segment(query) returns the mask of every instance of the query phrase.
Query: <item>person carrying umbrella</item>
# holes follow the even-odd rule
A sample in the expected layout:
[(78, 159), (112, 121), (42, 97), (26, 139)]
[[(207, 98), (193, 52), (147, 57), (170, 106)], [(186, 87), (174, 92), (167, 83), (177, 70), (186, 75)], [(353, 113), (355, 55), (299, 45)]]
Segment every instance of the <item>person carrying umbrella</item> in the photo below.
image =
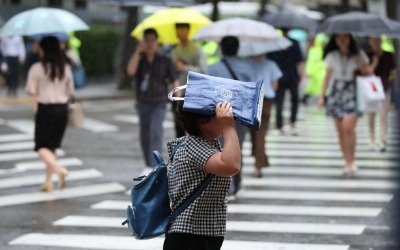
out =
[[(174, 63), (179, 76), (179, 81), (183, 84), (186, 82), (188, 71), (192, 71), (200, 73), (205, 73), (207, 66), (206, 57), (203, 52), (200, 46), (194, 42), (189, 39), (190, 23), (176, 23), (176, 35), (179, 41), (179, 43), (173, 48), (171, 56)], [(176, 137), (180, 137), (185, 135), (184, 129), (180, 126), (175, 117), (175, 123)], [(172, 104), (174, 109), (176, 108), (176, 104), (174, 101)], [(177, 114), (174, 111), (173, 114)]]
[[(344, 171), (343, 173), (345, 177), (350, 177), (355, 174), (358, 168), (355, 162), (355, 156), (356, 136), (355, 131), (358, 115), (356, 104), (355, 75), (357, 71), (367, 74), (372, 73), (368, 67), (369, 60), (367, 56), (363, 51), (359, 49), (353, 37), (349, 34), (333, 34), (324, 49), (323, 57), (325, 61), (326, 68), (326, 72), (318, 104), (321, 108), (326, 103), (326, 114), (333, 117), (338, 136), (340, 146), (345, 162)], [(329, 86), (329, 91), (326, 102), (324, 98)]]
[(290, 90), (291, 100), (291, 115), (290, 119), (291, 127), (291, 134), (296, 135), (298, 134), (296, 126), (297, 117), (299, 100), (299, 95), (298, 91), (300, 82), (304, 75), (304, 58), (299, 43), (295, 40), (289, 37), (288, 36), (289, 28), (282, 28), (283, 36), (291, 41), (292, 45), (286, 49), (274, 52), (268, 54), (268, 58), (276, 62), (283, 73), (283, 77), (279, 79), (278, 89), (277, 90), (275, 99), (276, 103), (276, 126), (282, 136), (286, 133), (283, 129), (283, 104), (286, 90)]
[(142, 175), (146, 175), (157, 165), (152, 153), (155, 149), (163, 153), (163, 129), (162, 124), (165, 118), (168, 99), (169, 85), (173, 85), (174, 88), (179, 86), (179, 82), (174, 65), (171, 59), (165, 55), (158, 53), (159, 46), (158, 43), (158, 34), (156, 30), (152, 28), (144, 29), (143, 35), (144, 39), (137, 46), (135, 51), (127, 65), (126, 69), (128, 76), (134, 76), (136, 80), (136, 108), (139, 116), (140, 128), (139, 134), (140, 136), (140, 142), (146, 166), (143, 171)]
[[(381, 42), (381, 38), (377, 37), (369, 37), (368, 42), (371, 48), (371, 52), (368, 52), (368, 56), (372, 62), (372, 66), (374, 70), (374, 74), (380, 77), (382, 82), (383, 87), (385, 92), (385, 99), (381, 102), (379, 114), (380, 118), (380, 138), (379, 147), (381, 152), (386, 151), (387, 141), (387, 127), (388, 113), (390, 106), (391, 92), (394, 84), (392, 83), (396, 82), (396, 62), (395, 58), (394, 53), (387, 52), (382, 50)], [(376, 147), (375, 140), (375, 119), (376, 113), (372, 112), (368, 114), (368, 124), (370, 136), (370, 147), (373, 151)]]

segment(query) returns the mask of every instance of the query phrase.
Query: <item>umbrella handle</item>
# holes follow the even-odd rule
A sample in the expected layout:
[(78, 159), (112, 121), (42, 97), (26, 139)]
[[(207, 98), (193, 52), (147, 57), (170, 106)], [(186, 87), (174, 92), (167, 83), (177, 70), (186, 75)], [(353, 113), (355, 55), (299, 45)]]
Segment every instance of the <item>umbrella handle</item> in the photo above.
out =
[(174, 97), (173, 94), (181, 90), (186, 89), (187, 85), (181, 85), (183, 86), (176, 87), (170, 92), (169, 92), (168, 96), (169, 100), (174, 101), (184, 100), (184, 97)]

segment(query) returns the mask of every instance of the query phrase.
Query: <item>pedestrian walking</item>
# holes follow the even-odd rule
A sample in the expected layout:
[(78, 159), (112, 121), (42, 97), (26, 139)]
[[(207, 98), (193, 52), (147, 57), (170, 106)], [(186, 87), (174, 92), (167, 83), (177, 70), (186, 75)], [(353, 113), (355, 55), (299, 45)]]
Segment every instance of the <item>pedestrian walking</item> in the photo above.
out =
[[(175, 25), (176, 29), (176, 35), (179, 41), (179, 43), (173, 47), (171, 56), (176, 68), (179, 78), (180, 84), (185, 84), (186, 82), (188, 71), (192, 71), (200, 73), (205, 73), (207, 66), (206, 56), (199, 45), (189, 39), (190, 23), (178, 23)], [(175, 116), (175, 125), (176, 137), (181, 137), (185, 135), (184, 129), (180, 127)], [(173, 109), (177, 108), (176, 104), (174, 101), (172, 104)], [(174, 111), (173, 114), (177, 114)]]
[(369, 61), (367, 56), (363, 51), (359, 49), (353, 37), (349, 34), (333, 34), (324, 49), (324, 58), (326, 66), (326, 73), (319, 100), (318, 105), (322, 107), (325, 103), (324, 97), (329, 87), (329, 91), (326, 102), (326, 109), (327, 115), (333, 117), (341, 149), (345, 162), (343, 175), (347, 177), (353, 175), (358, 170), (355, 160), (356, 136), (355, 129), (357, 121), (358, 115), (356, 104), (355, 79), (356, 71), (364, 72)]
[(282, 136), (286, 133), (283, 128), (283, 106), (285, 98), (285, 94), (286, 90), (289, 90), (291, 97), (291, 101), (290, 132), (293, 136), (298, 134), (296, 125), (299, 102), (299, 84), (304, 75), (304, 57), (298, 42), (288, 36), (289, 29), (282, 28), (283, 36), (291, 41), (292, 45), (283, 50), (269, 53), (268, 58), (276, 62), (283, 73), (283, 76), (279, 80), (278, 88), (277, 90), (275, 99), (276, 103), (276, 126)]
[(71, 68), (67, 65), (61, 52), (57, 38), (50, 36), (42, 39), (40, 43), (41, 53), (42, 56), (40, 62), (33, 64), (28, 73), (26, 88), (27, 93), (31, 96), (33, 110), (35, 114), (35, 146), (34, 150), (37, 151), (40, 158), (46, 165), (46, 176), (45, 181), (39, 191), (46, 192), (51, 192), (53, 189), (52, 176), (55, 173), (58, 177), (58, 189), (62, 190), (65, 186), (65, 178), (68, 174), (67, 170), (58, 164), (56, 150), (61, 147), (61, 143), (67, 126), (68, 110), (67, 104), (74, 91), (74, 86)]
[[(396, 64), (395, 57), (394, 53), (383, 51), (381, 47), (381, 39), (378, 37), (369, 37), (368, 40), (371, 50), (369, 53), (367, 53), (374, 71), (374, 74), (380, 77), (382, 82), (383, 88), (385, 92), (385, 98), (380, 104), (380, 109), (379, 113), (380, 121), (380, 135), (379, 148), (381, 152), (386, 151), (387, 143), (387, 126), (388, 114), (390, 107), (392, 93), (391, 92), (396, 81)], [(368, 114), (368, 123), (370, 138), (370, 148), (374, 151), (377, 147), (375, 137), (375, 122), (376, 112), (372, 112)]]
[[(172, 210), (176, 209), (185, 199), (199, 187), (209, 174), (215, 175), (210, 183), (200, 196), (172, 222), (165, 239), (163, 249), (168, 250), (180, 249), (185, 250), (194, 249), (203, 250), (219, 250), (222, 245), (226, 231), (227, 209), (227, 194), (230, 183), (230, 176), (235, 175), (240, 169), (241, 165), (240, 146), (234, 122), (231, 103), (218, 103), (215, 110), (216, 116), (209, 116), (181, 110), (184, 102), (180, 102), (178, 117), (189, 136), (174, 139), (168, 143), (168, 149), (170, 156), (177, 145), (182, 145), (177, 149), (172, 161), (168, 167), (169, 191)], [(217, 138), (221, 136), (225, 139), (223, 150)]]
[(255, 159), (255, 169), (254, 176), (258, 178), (262, 176), (261, 169), (270, 165), (265, 146), (266, 142), (266, 137), (269, 126), (270, 117), (273, 100), (275, 96), (275, 92), (278, 88), (278, 81), (282, 76), (282, 72), (274, 61), (265, 58), (265, 54), (254, 56), (251, 62), (251, 66), (254, 71), (254, 76), (256, 80), (263, 80), (264, 93), (263, 106), (261, 116), (261, 124), (259, 130), (255, 131), (251, 131), (251, 137), (253, 152)]
[[(238, 58), (237, 55), (239, 48), (239, 41), (237, 37), (231, 36), (226, 36), (221, 39), (220, 45), (221, 49), (222, 57), (221, 61), (208, 67), (207, 72), (208, 75), (243, 81), (246, 82), (251, 82), (254, 80), (253, 71), (249, 63)], [(240, 190), (241, 184), (241, 172), (232, 177), (231, 186), (229, 192), (229, 199), (235, 199), (236, 193)], [(239, 122), (235, 120), (236, 129), (238, 134), (239, 142), (241, 148), (247, 132), (249, 130), (244, 125)], [(223, 139), (220, 143), (224, 144)]]
[(24, 63), (26, 55), (25, 45), (23, 40), (21, 36), (13, 35), (15, 36), (8, 36), (0, 38), (0, 50), (3, 57), (3, 60), (0, 68), (4, 75), (5, 75), (7, 88), (7, 97), (16, 97), (17, 95), (19, 83), (20, 71), (21, 66)]
[(153, 156), (152, 151), (157, 150), (163, 153), (163, 128), (162, 124), (165, 119), (167, 102), (168, 102), (168, 94), (170, 90), (170, 86), (174, 87), (178, 87), (179, 83), (174, 64), (170, 58), (162, 54), (158, 53), (158, 35), (155, 29), (149, 28), (144, 31), (144, 40), (139, 43), (126, 68), (128, 76), (135, 76), (136, 100), (135, 106), (139, 117), (139, 123), (140, 127), (139, 134), (142, 151), (146, 166), (141, 174), (147, 175), (157, 164)]

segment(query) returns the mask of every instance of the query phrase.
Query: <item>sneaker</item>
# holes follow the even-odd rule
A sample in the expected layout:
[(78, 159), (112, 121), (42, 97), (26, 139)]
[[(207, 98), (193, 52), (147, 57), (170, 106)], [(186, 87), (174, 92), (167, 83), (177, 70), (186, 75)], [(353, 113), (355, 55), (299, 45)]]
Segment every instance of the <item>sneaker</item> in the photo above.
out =
[(380, 145), (380, 152), (386, 152), (386, 143), (384, 142), (383, 141)]
[(374, 151), (376, 151), (377, 148), (375, 143), (374, 142), (370, 142), (369, 146), (369, 150)]
[(229, 195), (228, 195), (227, 199), (229, 204), (230, 201), (231, 202), (232, 202), (236, 200), (236, 195), (232, 194), (231, 194)]
[(291, 135), (296, 136), (300, 135), (299, 134), (298, 131), (296, 127), (292, 126), (291, 129), (290, 133), (291, 131)]

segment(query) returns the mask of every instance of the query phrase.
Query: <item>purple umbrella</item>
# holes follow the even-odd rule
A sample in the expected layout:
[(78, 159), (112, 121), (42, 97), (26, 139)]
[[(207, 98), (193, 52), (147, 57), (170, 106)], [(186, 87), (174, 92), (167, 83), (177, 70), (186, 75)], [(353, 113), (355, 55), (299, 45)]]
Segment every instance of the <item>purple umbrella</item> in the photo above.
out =
[(277, 28), (297, 28), (309, 30), (313, 30), (313, 29), (317, 28), (318, 24), (316, 21), (310, 18), (305, 15), (288, 10), (282, 10), (277, 12), (271, 13), (269, 13), (263, 16), (262, 21), (264, 21), (273, 26)]
[(194, 0), (92, 0), (92, 2), (102, 4), (117, 5), (125, 7), (134, 6), (158, 5), (167, 6), (172, 6), (176, 7), (181, 6), (186, 6), (193, 5), (195, 4)]
[(317, 31), (320, 32), (341, 34), (350, 33), (355, 33), (359, 35), (365, 35), (372, 34), (377, 35), (392, 34), (396, 30), (400, 30), (400, 23), (383, 16), (378, 15), (371, 13), (355, 11), (337, 15), (328, 18), (318, 27)]

